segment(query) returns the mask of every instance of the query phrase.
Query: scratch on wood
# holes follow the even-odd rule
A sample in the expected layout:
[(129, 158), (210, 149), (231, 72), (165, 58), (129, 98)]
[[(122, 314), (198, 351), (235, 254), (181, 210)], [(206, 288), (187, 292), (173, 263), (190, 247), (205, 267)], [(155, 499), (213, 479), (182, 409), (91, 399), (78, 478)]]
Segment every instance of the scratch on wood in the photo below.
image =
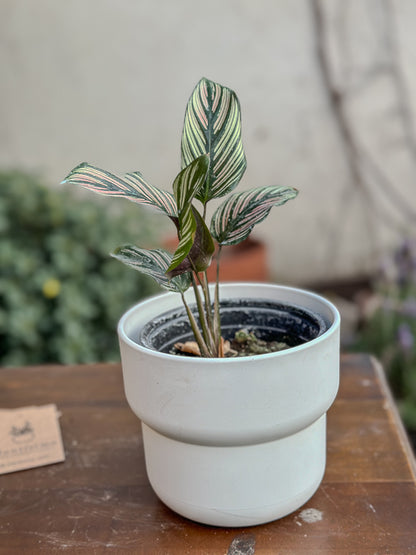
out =
[(255, 546), (256, 540), (254, 535), (250, 534), (242, 534), (235, 537), (232, 541), (228, 551), (226, 555), (254, 555), (255, 551)]

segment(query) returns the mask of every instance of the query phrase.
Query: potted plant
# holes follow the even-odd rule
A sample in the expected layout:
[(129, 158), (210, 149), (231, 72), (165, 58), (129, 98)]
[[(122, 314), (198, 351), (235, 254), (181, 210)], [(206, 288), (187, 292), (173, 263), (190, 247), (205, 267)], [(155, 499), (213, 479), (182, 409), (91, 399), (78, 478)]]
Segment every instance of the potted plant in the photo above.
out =
[[(148, 250), (131, 245), (120, 246), (112, 255), (132, 267), (151, 276), (169, 292), (149, 299), (131, 308), (121, 319), (118, 327), (125, 392), (130, 406), (142, 422), (146, 467), (153, 489), (165, 504), (186, 517), (207, 524), (223, 526), (254, 525), (277, 519), (297, 509), (309, 499), (319, 486), (325, 469), (326, 413), (337, 393), (339, 376), (339, 313), (329, 301), (308, 291), (268, 284), (208, 284), (206, 274), (214, 253), (218, 269), (222, 248), (245, 240), (255, 225), (264, 220), (273, 206), (281, 205), (298, 195), (294, 188), (271, 186), (233, 193), (245, 170), (246, 163), (241, 137), (240, 104), (233, 90), (202, 78), (193, 91), (186, 108), (181, 148), (183, 168), (173, 182), (173, 194), (153, 187), (137, 172), (119, 177), (85, 163), (73, 169), (64, 182), (78, 184), (99, 193), (123, 197), (153, 208), (169, 217), (177, 228), (179, 243), (174, 255), (160, 249)], [(209, 201), (227, 195), (227, 199), (220, 204), (207, 225), (207, 205)]]

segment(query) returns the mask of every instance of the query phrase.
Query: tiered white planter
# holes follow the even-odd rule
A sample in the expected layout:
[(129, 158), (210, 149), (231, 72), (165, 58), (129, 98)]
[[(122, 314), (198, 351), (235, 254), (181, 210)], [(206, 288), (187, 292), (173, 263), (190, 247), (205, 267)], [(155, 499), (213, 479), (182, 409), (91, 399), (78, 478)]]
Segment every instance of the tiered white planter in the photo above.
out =
[(325, 299), (307, 291), (267, 284), (224, 284), (221, 288), (221, 299), (251, 298), (273, 300), (305, 307), (319, 313), (329, 325), (327, 331), (316, 339), (281, 352), (243, 358), (209, 359), (177, 356), (153, 351), (136, 343), (139, 332), (147, 322), (165, 312), (181, 306), (180, 295), (169, 293), (151, 298), (133, 307), (121, 318), (118, 329), (126, 397), (132, 409), (142, 422), (146, 465), (150, 483), (161, 500), (176, 512), (195, 521), (218, 526), (246, 526), (260, 524), (283, 517), (302, 506), (318, 488), (325, 470), (326, 436), (326, 413), (336, 397), (339, 380), (339, 337), (340, 317), (335, 307)]

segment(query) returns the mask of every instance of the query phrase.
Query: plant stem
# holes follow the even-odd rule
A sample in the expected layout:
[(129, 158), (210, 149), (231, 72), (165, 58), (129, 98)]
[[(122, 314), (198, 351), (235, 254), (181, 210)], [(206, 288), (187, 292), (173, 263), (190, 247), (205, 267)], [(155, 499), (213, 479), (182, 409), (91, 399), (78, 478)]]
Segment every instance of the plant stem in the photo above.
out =
[(215, 343), (210, 330), (208, 324), (206, 317), (202, 300), (199, 292), (198, 287), (196, 280), (198, 276), (195, 277), (195, 273), (192, 273), (192, 283), (194, 291), (195, 298), (197, 303), (198, 312), (206, 347), (211, 354), (211, 356), (215, 356), (216, 352)]
[(216, 343), (216, 338), (215, 334), (213, 317), (211, 305), (211, 300), (206, 270), (203, 274), (203, 282), (202, 287), (204, 295), (205, 303), (205, 309), (207, 320), (208, 326), (210, 330), (215, 343)]
[(223, 350), (220, 350), (221, 338), (221, 330), (220, 309), (219, 286), (219, 277), (220, 259), (222, 247), (223, 246), (219, 245), (217, 254), (216, 259), (216, 280), (215, 287), (214, 310), (214, 334), (216, 345), (219, 353)]
[(191, 327), (198, 345), (202, 356), (206, 357), (210, 357), (212, 356), (209, 351), (199, 329), (196, 321), (194, 316), (191, 311), (186, 301), (183, 293), (181, 293), (182, 301), (185, 307)]

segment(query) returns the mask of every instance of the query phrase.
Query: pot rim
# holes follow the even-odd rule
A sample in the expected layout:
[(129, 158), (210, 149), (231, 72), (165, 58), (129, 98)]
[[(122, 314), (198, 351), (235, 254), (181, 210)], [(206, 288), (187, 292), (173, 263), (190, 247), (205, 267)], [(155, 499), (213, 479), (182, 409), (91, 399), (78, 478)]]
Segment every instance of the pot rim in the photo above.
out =
[[(307, 349), (320, 342), (324, 341), (338, 329), (340, 325), (340, 315), (338, 310), (335, 305), (324, 297), (309, 290), (287, 286), (269, 283), (245, 282), (228, 282), (224, 283), (220, 283), (220, 289), (226, 294), (227, 290), (231, 290), (236, 287), (246, 287), (254, 290), (266, 288), (278, 289), (284, 292), (306, 296), (325, 306), (327, 310), (331, 313), (332, 321), (328, 322), (328, 329), (323, 333), (317, 337), (300, 345), (280, 351), (265, 354), (255, 355), (244, 357), (215, 358), (199, 357), (183, 357), (169, 353), (165, 353), (148, 348), (131, 339), (125, 329), (127, 322), (138, 309), (165, 297), (170, 296), (177, 296), (178, 300), (178, 307), (181, 307), (180, 295), (176, 293), (167, 291), (150, 296), (136, 304), (126, 311), (120, 319), (117, 328), (120, 341), (123, 341), (135, 350), (145, 354), (171, 361), (176, 361), (180, 360), (182, 364), (193, 366), (203, 364), (241, 364), (242, 361), (249, 361), (274, 357), (280, 358), (293, 355), (295, 353)], [(246, 295), (242, 298), (260, 298), (254, 294), (252, 295)], [(296, 304), (283, 300), (287, 304)], [(296, 305), (302, 307), (302, 302)], [(163, 309), (160, 314), (164, 313)]]

